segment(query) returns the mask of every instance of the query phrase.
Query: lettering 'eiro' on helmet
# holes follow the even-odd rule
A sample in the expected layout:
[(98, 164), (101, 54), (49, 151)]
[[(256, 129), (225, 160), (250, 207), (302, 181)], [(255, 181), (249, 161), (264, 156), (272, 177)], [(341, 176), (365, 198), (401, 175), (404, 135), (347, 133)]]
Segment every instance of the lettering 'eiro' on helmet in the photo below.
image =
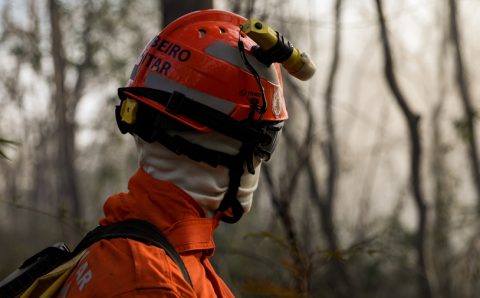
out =
[[(257, 44), (240, 31), (240, 25), (245, 23), (246, 19), (233, 13), (219, 10), (205, 10), (191, 13), (183, 16), (169, 24), (161, 33), (148, 43), (137, 60), (126, 87), (145, 87), (170, 92), (177, 91), (192, 99), (228, 115), (232, 118), (239, 121), (247, 119), (252, 111), (252, 103), (263, 104), (259, 85), (256, 80), (245, 64), (238, 47), (239, 38), (244, 44), (247, 60), (259, 74), (264, 90), (268, 108), (262, 117), (262, 121), (282, 121), (288, 119), (282, 88), (282, 81), (279, 64), (275, 63), (268, 67), (258, 61), (251, 53), (251, 48)], [(131, 95), (138, 100), (201, 132), (207, 132), (212, 130), (182, 115), (169, 113), (164, 106), (144, 97)], [(261, 115), (256, 113), (254, 120)]]

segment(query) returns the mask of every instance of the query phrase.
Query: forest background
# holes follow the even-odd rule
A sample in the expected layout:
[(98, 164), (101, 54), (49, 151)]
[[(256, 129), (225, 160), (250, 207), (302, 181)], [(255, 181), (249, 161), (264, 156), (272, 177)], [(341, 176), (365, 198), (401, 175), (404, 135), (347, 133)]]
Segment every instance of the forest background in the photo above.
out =
[(217, 248), (213, 260), (217, 269), (238, 297), (479, 297), (480, 290), (480, 178), (478, 118), (480, 105), (480, 91), (475, 82), (480, 75), (477, 32), (479, 27), (480, 2), (469, 0), (411, 0), (393, 1), (371, 0), (158, 1), (106, 0), (0, 0), (0, 276), (4, 276), (35, 252), (55, 242), (66, 241), (71, 248), (101, 218), (103, 202), (110, 194), (126, 190), (128, 180), (136, 168), (136, 153), (132, 139), (119, 133), (114, 121), (117, 88), (125, 83), (136, 58), (148, 40), (172, 19), (190, 10), (215, 7), (262, 19), (308, 53), (317, 64), (317, 72), (312, 80), (303, 83), (285, 74), (285, 92), (290, 117), (275, 156), (265, 165), (252, 211), (236, 225), (221, 224), (216, 235)]

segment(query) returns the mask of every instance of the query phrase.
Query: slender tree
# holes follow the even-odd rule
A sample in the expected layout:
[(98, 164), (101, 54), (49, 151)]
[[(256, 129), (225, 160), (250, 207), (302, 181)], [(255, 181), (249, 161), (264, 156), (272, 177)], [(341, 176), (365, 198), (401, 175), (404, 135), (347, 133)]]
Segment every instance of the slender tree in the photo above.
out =
[(418, 217), (418, 224), (414, 244), (417, 256), (417, 277), (420, 294), (421, 297), (432, 297), (432, 292), (427, 269), (425, 244), (427, 235), (427, 208), (424, 197), (421, 171), (422, 157), (422, 142), (419, 131), (419, 126), (420, 116), (411, 109), (397, 81), (395, 73), (395, 68), (391, 50), (387, 26), (384, 15), (382, 1), (376, 0), (376, 4), (378, 15), (378, 19), (380, 30), (380, 39), (383, 45), (384, 67), (385, 78), (392, 94), (405, 119), (409, 135), (410, 151), (410, 185), (416, 208)]
[(54, 80), (54, 87), (52, 97), (52, 101), (55, 113), (56, 128), (55, 128), (57, 144), (57, 173), (58, 189), (57, 194), (60, 206), (65, 206), (64, 200), (68, 200), (72, 207), (73, 214), (77, 220), (82, 219), (82, 208), (80, 202), (76, 177), (76, 169), (74, 159), (75, 154), (74, 141), (75, 136), (74, 129), (73, 115), (69, 114), (68, 99), (68, 94), (65, 87), (66, 63), (61, 25), (61, 20), (60, 7), (56, 0), (49, 0), (48, 5), (50, 18), (51, 34), (51, 55), (53, 60)]
[(174, 0), (161, 0), (162, 23), (164, 27), (174, 20), (183, 15), (193, 11), (205, 9), (209, 9), (213, 8), (213, 0), (180, 0), (182, 1)]
[(444, 132), (441, 127), (441, 121), (444, 115), (445, 107), (447, 86), (446, 73), (446, 66), (448, 47), (448, 23), (448, 18), (445, 18), (445, 3), (442, 3), (437, 14), (438, 26), (441, 30), (437, 63), (438, 67), (437, 71), (438, 91), (437, 100), (433, 107), (431, 124), (433, 132), (431, 136), (431, 175), (433, 179), (433, 192), (435, 217), (434, 217), (432, 233), (432, 255), (438, 282), (437, 295), (441, 297), (448, 298), (453, 297), (452, 288), (452, 264), (453, 252), (450, 237), (452, 226), (452, 207), (453, 199), (452, 186), (449, 180), (449, 175), (450, 171), (447, 167), (446, 155), (447, 151), (444, 139)]
[(332, 45), (332, 57), (327, 79), (325, 94), (324, 118), (326, 130), (326, 137), (324, 147), (324, 155), (328, 170), (325, 185), (325, 191), (322, 193), (319, 188), (318, 178), (316, 177), (313, 160), (310, 160), (307, 169), (310, 185), (310, 195), (319, 212), (319, 217), (321, 221), (321, 228), (328, 245), (328, 249), (333, 257), (331, 259), (334, 267), (342, 281), (335, 286), (338, 295), (346, 297), (355, 297), (353, 282), (341, 257), (340, 247), (334, 221), (336, 194), (339, 167), (338, 146), (336, 138), (334, 113), (333, 109), (335, 96), (335, 89), (341, 54), (341, 26), (342, 10), (343, 0), (336, 0), (334, 8), (334, 39)]
[(474, 187), (476, 191), (477, 199), (477, 211), (480, 215), (480, 167), (479, 154), (477, 142), (477, 135), (475, 123), (477, 115), (473, 104), (469, 81), (468, 78), (468, 70), (466, 65), (464, 62), (461, 38), (458, 22), (458, 9), (456, 0), (449, 0), (449, 40), (454, 54), (455, 72), (455, 81), (462, 105), (464, 114), (463, 119), (457, 122), (458, 128), (467, 146), (467, 155), (470, 161), (471, 173)]

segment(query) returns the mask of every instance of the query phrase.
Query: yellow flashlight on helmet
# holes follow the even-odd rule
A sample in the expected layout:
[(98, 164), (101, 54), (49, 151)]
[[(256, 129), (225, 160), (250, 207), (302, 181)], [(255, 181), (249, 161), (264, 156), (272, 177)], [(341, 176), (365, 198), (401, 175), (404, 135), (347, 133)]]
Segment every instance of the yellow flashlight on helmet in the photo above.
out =
[(314, 74), (316, 70), (316, 66), (307, 54), (294, 47), (289, 41), (262, 21), (251, 18), (241, 26), (241, 30), (254, 41), (256, 42), (259, 48), (253, 50), (258, 60), (268, 65), (274, 62), (278, 62), (282, 64), (285, 69), (293, 76), (301, 80), (305, 81), (311, 78)]

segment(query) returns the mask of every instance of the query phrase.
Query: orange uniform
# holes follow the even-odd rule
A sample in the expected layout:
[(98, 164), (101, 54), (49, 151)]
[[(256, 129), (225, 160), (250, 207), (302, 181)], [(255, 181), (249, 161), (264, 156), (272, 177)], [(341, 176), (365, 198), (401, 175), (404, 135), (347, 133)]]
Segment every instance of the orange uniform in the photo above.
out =
[(206, 218), (203, 209), (186, 193), (170, 182), (156, 180), (140, 169), (129, 181), (129, 192), (111, 196), (104, 205), (105, 218), (100, 221), (101, 226), (128, 219), (143, 219), (153, 224), (164, 233), (180, 255), (191, 277), (193, 288), (186, 281), (177, 265), (168, 257), (163, 249), (128, 239), (101, 240), (90, 247), (86, 256), (80, 261), (59, 292), (59, 297), (233, 297), (232, 293), (214, 270), (208, 259), (214, 252), (213, 232), (218, 223), (216, 219)]

